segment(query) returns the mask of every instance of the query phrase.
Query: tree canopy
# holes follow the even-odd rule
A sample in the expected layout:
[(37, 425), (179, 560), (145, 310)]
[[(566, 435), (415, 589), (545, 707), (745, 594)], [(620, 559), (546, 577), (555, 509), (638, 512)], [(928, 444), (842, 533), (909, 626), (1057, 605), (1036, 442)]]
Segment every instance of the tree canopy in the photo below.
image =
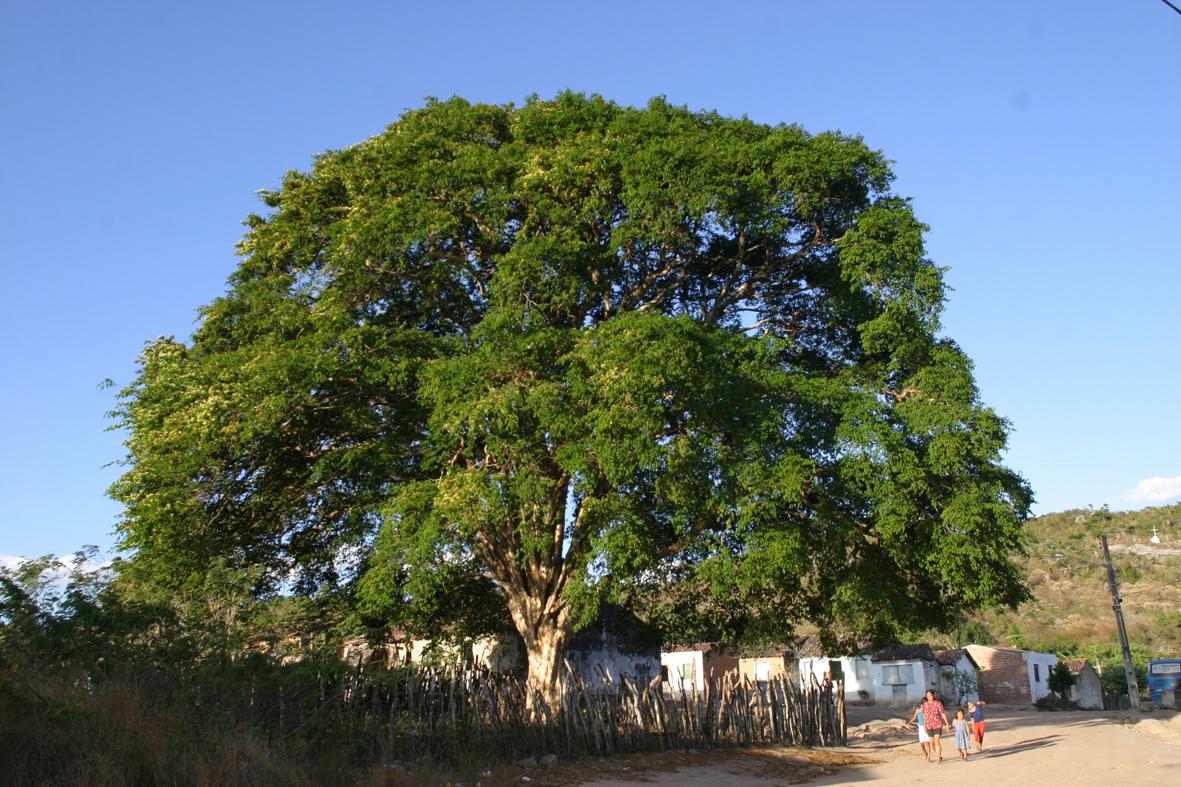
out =
[(592, 618), (600, 600), (650, 599), (642, 589), (673, 584), (696, 601), (738, 611), (747, 634), (774, 638), (803, 620), (873, 635), (952, 623), (963, 610), (1025, 598), (1012, 562), (1031, 497), (1027, 483), (1000, 463), (1009, 425), (980, 401), (969, 358), (939, 331), (943, 271), (924, 255), (923, 226), (891, 187), (889, 161), (855, 137), (694, 112), (654, 98), (645, 108), (622, 107), (596, 96), (567, 93), (519, 106), (431, 100), (363, 143), (318, 155), (310, 172), (288, 172), (279, 188), (262, 194), (268, 213), (251, 216), (227, 293), (204, 308), (192, 340), (149, 342), (136, 381), (122, 393), (116, 417), (128, 433), (127, 470), (110, 492), (127, 506), (117, 532), (138, 565), (167, 585), (224, 557), (307, 591), (354, 578), (362, 604), (409, 627), (482, 631), (511, 621), (526, 643), (531, 678), (552, 686), (572, 629)]

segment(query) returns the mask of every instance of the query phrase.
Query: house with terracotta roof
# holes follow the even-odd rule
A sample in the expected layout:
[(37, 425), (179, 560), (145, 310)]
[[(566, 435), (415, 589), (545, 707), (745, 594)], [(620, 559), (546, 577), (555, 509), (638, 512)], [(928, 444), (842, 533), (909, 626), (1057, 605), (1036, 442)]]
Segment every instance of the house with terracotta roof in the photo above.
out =
[(738, 670), (739, 660), (737, 653), (723, 643), (714, 642), (683, 646), (666, 647), (660, 654), (662, 674), (666, 685), (671, 692), (704, 692), (708, 682), (721, 679), (725, 674)]
[(801, 683), (805, 687), (815, 684), (822, 685), (827, 677), (835, 684), (843, 679), (846, 700), (874, 700), (878, 702), (918, 702), (928, 689), (938, 689), (938, 670), (934, 653), (927, 643), (911, 644), (897, 644), (878, 649), (871, 645), (850, 643), (841, 650), (854, 650), (854, 655), (838, 655), (826, 653), (818, 636), (811, 636), (797, 649), (798, 667)]
[(965, 647), (979, 666), (980, 684), (979, 689), (980, 699), (988, 703), (1030, 704), (1051, 693), (1048, 684), (1049, 675), (1058, 660), (1054, 654), (1038, 653), (1012, 647), (969, 645)]
[(939, 671), (939, 686), (936, 693), (951, 705), (959, 707), (968, 702), (979, 702), (979, 666), (966, 647), (936, 652), (935, 656)]
[(808, 637), (798, 637), (794, 642), (745, 649), (739, 655), (739, 676), (744, 680), (759, 682), (785, 679), (797, 683), (799, 676), (798, 671), (797, 648), (806, 641)]
[(1102, 688), (1100, 677), (1085, 658), (1079, 658), (1065, 661), (1072, 674), (1076, 679), (1075, 685), (1071, 687), (1068, 698), (1078, 704), (1081, 709), (1103, 709)]

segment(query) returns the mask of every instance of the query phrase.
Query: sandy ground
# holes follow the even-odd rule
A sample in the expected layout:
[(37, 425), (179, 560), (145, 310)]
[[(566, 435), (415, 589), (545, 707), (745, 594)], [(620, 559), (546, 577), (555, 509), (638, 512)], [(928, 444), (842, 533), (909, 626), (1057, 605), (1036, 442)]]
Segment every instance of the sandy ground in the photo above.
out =
[[(791, 784), (828, 785), (871, 785), (876, 787), (963, 782), (993, 786), (1032, 785), (1039, 787), (1088, 787), (1092, 785), (1181, 785), (1181, 714), (1163, 711), (1119, 714), (1091, 712), (1044, 713), (996, 708), (989, 709), (984, 753), (973, 753), (967, 762), (958, 761), (953, 738), (945, 737), (944, 762), (938, 765), (926, 763), (920, 755), (914, 731), (901, 729), (902, 714), (890, 708), (850, 708), (850, 747), (836, 750), (772, 749), (691, 753), (632, 759), (586, 779), (571, 780), (572, 772), (556, 782), (593, 787), (636, 787), (637, 783), (683, 787), (768, 787)], [(534, 771), (533, 781), (540, 786), (550, 780)]]

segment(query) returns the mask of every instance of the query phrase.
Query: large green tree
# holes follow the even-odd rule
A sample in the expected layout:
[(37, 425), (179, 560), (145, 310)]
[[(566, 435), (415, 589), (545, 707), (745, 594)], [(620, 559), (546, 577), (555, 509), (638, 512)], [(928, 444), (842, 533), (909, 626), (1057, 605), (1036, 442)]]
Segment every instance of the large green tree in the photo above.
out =
[(945, 290), (908, 201), (892, 193), (890, 163), (858, 138), (688, 111), (657, 99), (641, 110), (567, 92), (518, 107), (432, 101), (363, 143), (319, 156), (310, 172), (291, 172), (263, 198), (270, 212), (251, 216), (227, 294), (206, 307), (191, 342), (150, 342), (116, 413), (129, 435), (128, 468), (111, 493), (128, 507), (119, 527), (123, 546), (162, 582), (179, 582), (220, 555), (314, 590), (347, 567), (359, 575), (360, 597), (412, 627), (488, 627), (509, 619), (525, 642), (532, 681), (552, 693), (572, 630), (592, 617), (602, 597), (631, 598), (624, 590), (667, 576), (756, 622), (761, 637), (782, 633), (802, 619), (872, 634), (950, 624), (962, 610), (1024, 598), (1011, 558), (1031, 499), (1026, 482), (1000, 464), (1008, 424), (980, 402), (967, 356), (938, 330)]

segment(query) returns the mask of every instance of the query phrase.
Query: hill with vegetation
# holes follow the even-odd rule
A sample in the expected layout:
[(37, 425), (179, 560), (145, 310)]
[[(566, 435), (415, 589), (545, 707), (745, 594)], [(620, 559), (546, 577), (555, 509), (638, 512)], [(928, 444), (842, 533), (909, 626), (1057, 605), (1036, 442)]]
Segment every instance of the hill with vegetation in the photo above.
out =
[[(1085, 508), (1050, 514), (1027, 521), (1025, 528), (1026, 555), (1017, 558), (1034, 599), (1015, 611), (989, 610), (963, 620), (958, 628), (945, 633), (928, 632), (931, 643), (954, 647), (969, 643), (1010, 645), (1071, 658), (1087, 657), (1104, 676), (1104, 683), (1115, 689), (1124, 682), (1116, 623), (1099, 536), (1107, 535), (1119, 587), (1128, 634), (1137, 667), (1142, 670), (1150, 658), (1181, 656), (1181, 504), (1123, 512)], [(1151, 542), (1155, 530), (1159, 543)]]

